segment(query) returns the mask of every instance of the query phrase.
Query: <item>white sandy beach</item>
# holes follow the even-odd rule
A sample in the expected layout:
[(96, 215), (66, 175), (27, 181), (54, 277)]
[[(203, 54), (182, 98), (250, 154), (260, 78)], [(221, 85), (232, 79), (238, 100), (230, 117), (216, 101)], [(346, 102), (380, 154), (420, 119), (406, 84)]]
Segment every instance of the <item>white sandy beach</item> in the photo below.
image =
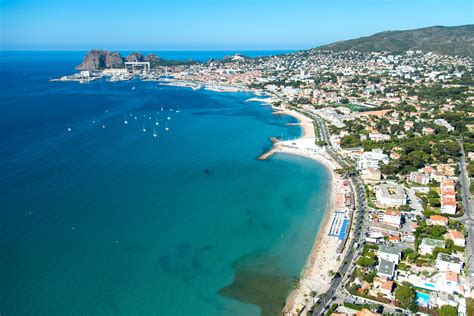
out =
[(288, 315), (298, 315), (303, 306), (309, 307), (313, 305), (313, 299), (310, 294), (313, 291), (320, 294), (326, 292), (330, 286), (332, 278), (329, 272), (338, 270), (341, 263), (342, 255), (337, 253), (336, 250), (339, 242), (338, 238), (328, 235), (331, 225), (331, 219), (333, 215), (340, 206), (337, 197), (341, 192), (345, 180), (333, 171), (340, 167), (324, 149), (315, 145), (315, 133), (313, 124), (313, 120), (298, 112), (293, 110), (280, 110), (274, 114), (280, 114), (291, 115), (299, 120), (302, 131), (301, 137), (295, 140), (283, 141), (276, 142), (271, 152), (280, 152), (298, 155), (312, 159), (324, 165), (329, 172), (331, 178), (330, 182), (329, 195), (327, 210), (321, 223), (306, 264), (302, 272), (300, 280), (297, 287), (290, 294), (287, 299), (283, 314)]

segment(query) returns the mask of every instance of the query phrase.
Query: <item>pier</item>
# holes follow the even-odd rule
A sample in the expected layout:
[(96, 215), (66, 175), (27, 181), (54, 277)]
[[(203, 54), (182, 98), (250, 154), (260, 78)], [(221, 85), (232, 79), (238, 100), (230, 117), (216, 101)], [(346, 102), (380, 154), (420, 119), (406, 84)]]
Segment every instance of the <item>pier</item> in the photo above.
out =
[(257, 158), (259, 160), (265, 160), (278, 151), (277, 145), (279, 141), (279, 139), (275, 137), (271, 137), (270, 140), (272, 141), (273, 145), (272, 149), (264, 153)]

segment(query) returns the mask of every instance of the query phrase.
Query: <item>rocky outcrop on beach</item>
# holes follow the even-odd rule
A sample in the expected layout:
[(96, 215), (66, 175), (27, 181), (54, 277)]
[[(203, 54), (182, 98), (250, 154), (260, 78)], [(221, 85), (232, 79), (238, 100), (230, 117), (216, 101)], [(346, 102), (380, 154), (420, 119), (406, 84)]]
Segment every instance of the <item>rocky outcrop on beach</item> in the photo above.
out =
[(87, 70), (94, 71), (101, 70), (107, 68), (121, 68), (124, 64), (124, 60), (122, 56), (117, 52), (113, 52), (105, 50), (95, 50), (95, 49), (88, 52), (85, 56), (82, 63), (75, 68), (78, 70)]

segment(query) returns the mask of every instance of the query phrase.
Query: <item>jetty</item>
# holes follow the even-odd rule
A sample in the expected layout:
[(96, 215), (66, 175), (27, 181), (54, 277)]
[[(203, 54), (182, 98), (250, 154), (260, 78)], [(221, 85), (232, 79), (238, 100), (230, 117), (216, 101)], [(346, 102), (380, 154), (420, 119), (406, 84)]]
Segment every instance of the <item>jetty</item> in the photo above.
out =
[(277, 145), (279, 141), (279, 139), (275, 137), (271, 137), (270, 140), (271, 140), (273, 144), (272, 148), (268, 151), (267, 151), (261, 155), (256, 159), (260, 160), (265, 160), (267, 159), (276, 152), (278, 151)]

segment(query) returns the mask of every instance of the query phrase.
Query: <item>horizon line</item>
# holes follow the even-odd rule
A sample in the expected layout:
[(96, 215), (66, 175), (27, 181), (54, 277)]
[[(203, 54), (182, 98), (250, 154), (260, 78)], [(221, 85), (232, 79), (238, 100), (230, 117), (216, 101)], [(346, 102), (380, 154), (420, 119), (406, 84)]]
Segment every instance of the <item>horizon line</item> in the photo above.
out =
[(320, 46), (314, 46), (310, 47), (286, 48), (229, 48), (221, 49), (223, 48), (195, 49), (169, 49), (147, 48), (79, 48), (75, 49), (57, 48), (58, 49), (50, 48), (0, 48), (0, 51), (83, 51), (98, 50), (121, 51), (159, 51), (168, 52), (166, 51), (174, 52), (181, 51), (185, 52), (194, 51), (254, 51), (293, 51), (304, 50), (314, 48)]

